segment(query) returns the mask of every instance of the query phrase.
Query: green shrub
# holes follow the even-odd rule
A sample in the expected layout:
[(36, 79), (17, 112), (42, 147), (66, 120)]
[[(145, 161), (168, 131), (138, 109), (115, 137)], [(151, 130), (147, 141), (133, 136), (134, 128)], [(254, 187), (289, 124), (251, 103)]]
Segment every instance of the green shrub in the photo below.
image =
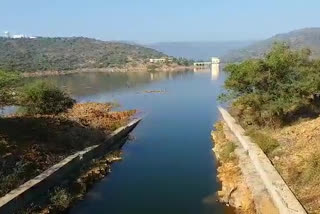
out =
[(223, 147), (220, 153), (219, 154), (220, 157), (223, 162), (228, 161), (230, 161), (234, 159), (235, 158), (234, 153), (234, 149), (235, 151), (236, 146), (233, 142), (229, 141), (224, 145), (223, 146)]
[(254, 143), (256, 143), (262, 150), (265, 154), (269, 156), (279, 145), (278, 141), (274, 139), (269, 136), (253, 129), (246, 132), (246, 135), (250, 136)]
[(261, 59), (253, 59), (247, 60), (239, 64), (230, 64), (224, 69), (228, 72), (228, 76), (225, 82), (226, 94), (222, 97), (228, 100), (232, 101), (232, 107), (234, 114), (239, 120), (248, 125), (269, 126), (281, 126), (294, 121), (300, 117), (305, 117), (314, 116), (320, 113), (320, 101), (319, 97), (320, 87), (320, 59), (310, 59), (310, 51), (306, 49), (296, 51), (291, 49), (285, 44), (280, 43), (273, 46), (272, 50)]
[(10, 105), (14, 104), (14, 89), (18, 82), (21, 78), (19, 74), (14, 72), (9, 72), (1, 71), (0, 69), (0, 107), (7, 106), (5, 105)]
[(27, 167), (28, 163), (23, 163), (22, 161), (18, 161), (20, 162), (17, 162), (14, 168), (10, 170), (12, 172), (4, 174), (0, 173), (0, 197), (4, 196), (6, 194), (17, 187), (17, 186), (21, 184), (21, 181), (25, 178), (26, 170), (26, 165)]
[(59, 211), (63, 211), (69, 207), (72, 201), (72, 197), (70, 193), (69, 193), (64, 189), (60, 188), (56, 188), (50, 196), (50, 201), (52, 204), (53, 208), (58, 210)]
[(51, 84), (41, 81), (36, 81), (36, 82), (29, 84), (23, 88), (21, 102), (21, 106), (25, 107), (27, 113), (32, 114), (56, 114), (64, 112), (73, 106), (76, 101), (70, 97), (64, 92), (57, 87)]

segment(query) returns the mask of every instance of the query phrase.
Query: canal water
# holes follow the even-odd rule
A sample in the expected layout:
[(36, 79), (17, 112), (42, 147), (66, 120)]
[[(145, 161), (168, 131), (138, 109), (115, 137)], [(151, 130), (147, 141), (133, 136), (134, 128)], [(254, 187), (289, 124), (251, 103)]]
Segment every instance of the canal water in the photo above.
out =
[[(71, 209), (70, 214), (101, 214), (105, 213), (116, 214), (161, 214), (165, 213), (180, 214), (222, 214), (231, 213), (230, 209), (216, 202), (215, 194), (219, 188), (216, 176), (217, 163), (212, 152), (212, 144), (210, 137), (212, 126), (218, 118), (217, 105), (216, 99), (221, 91), (221, 86), (224, 80), (224, 73), (205, 71), (196, 72), (192, 71), (171, 73), (164, 72), (152, 73), (96, 73), (76, 74), (64, 76), (47, 77), (52, 81), (69, 90), (76, 99), (81, 102), (107, 102), (112, 101), (121, 104), (120, 109), (137, 109), (144, 116), (143, 120), (132, 133), (133, 139), (126, 143), (123, 149), (123, 160), (112, 165), (112, 173), (100, 182), (94, 185), (84, 199)], [(160, 91), (163, 93), (147, 93), (147, 91)]]

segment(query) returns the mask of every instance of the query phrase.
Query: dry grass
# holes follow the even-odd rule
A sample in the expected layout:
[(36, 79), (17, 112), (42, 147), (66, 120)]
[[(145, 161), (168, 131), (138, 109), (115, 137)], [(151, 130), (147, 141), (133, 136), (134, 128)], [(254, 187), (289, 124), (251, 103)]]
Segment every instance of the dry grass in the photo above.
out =
[(271, 159), (275, 166), (289, 186), (293, 191), (305, 207), (309, 213), (320, 213), (320, 118), (301, 122), (300, 123), (277, 130), (268, 133), (281, 144)]
[(247, 131), (246, 130), (246, 135), (250, 136), (250, 137), (253, 141), (253, 142), (257, 144), (267, 156), (270, 156), (271, 154), (279, 145), (278, 141), (274, 139), (268, 135), (263, 133), (263, 132), (255, 130), (256, 129), (252, 129)]
[(223, 123), (221, 122), (219, 122), (215, 124), (215, 129), (217, 129), (213, 132), (212, 136), (215, 143), (215, 148), (214, 148), (219, 160), (222, 162), (226, 162), (233, 161), (235, 158), (234, 151), (236, 147), (236, 146), (234, 143), (227, 140), (223, 130)]
[(236, 147), (234, 143), (229, 141), (223, 146), (223, 147), (220, 152), (220, 157), (221, 161), (225, 162), (234, 160), (235, 158), (234, 151)]
[(218, 122), (215, 126), (215, 130), (212, 134), (213, 140), (215, 145), (214, 150), (217, 157), (220, 162), (220, 165), (217, 170), (218, 172), (218, 177), (222, 184), (222, 189), (218, 193), (219, 199), (223, 202), (228, 203), (232, 206), (236, 207), (236, 213), (243, 214), (255, 214), (255, 208), (254, 203), (251, 192), (246, 184), (240, 169), (238, 165), (238, 160), (234, 152), (236, 148), (235, 144), (227, 139), (224, 133), (224, 128), (222, 122)]
[(72, 201), (73, 200), (71, 194), (65, 189), (61, 188), (57, 188), (50, 194), (50, 198), (49, 198), (52, 208), (53, 209), (57, 211), (63, 211), (69, 207)]
[(81, 123), (83, 125), (87, 126), (108, 132), (113, 131), (123, 125), (127, 123), (128, 119), (129, 118), (136, 113), (136, 110), (132, 110), (119, 112), (112, 112), (113, 104), (111, 103), (106, 104), (98, 103), (83, 103), (81, 104), (77, 104), (68, 112), (64, 116), (71, 120)]
[(67, 156), (88, 146), (101, 143), (106, 139), (107, 134), (128, 122), (135, 111), (111, 112), (112, 104), (105, 104), (88, 103), (84, 104), (77, 104), (67, 113), (56, 116), (12, 116), (4, 118), (0, 118), (0, 197), (27, 181), (61, 160)]

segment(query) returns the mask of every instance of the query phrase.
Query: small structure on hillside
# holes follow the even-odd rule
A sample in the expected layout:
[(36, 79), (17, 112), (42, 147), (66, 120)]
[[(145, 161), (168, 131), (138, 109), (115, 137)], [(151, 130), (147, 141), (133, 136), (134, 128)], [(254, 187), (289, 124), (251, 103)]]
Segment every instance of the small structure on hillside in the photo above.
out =
[(6, 31), (4, 33), (6, 38), (10, 38), (11, 36), (10, 37), (10, 32)]
[(164, 57), (160, 58), (156, 58), (152, 59), (152, 57), (149, 61), (149, 62), (154, 63), (161, 63), (172, 62), (173, 60), (173, 58), (167, 57)]
[(30, 39), (34, 39), (37, 38), (33, 36), (29, 36), (24, 34), (18, 34), (10, 35), (12, 34), (8, 31), (5, 31), (4, 33), (6, 38), (19, 39), (26, 38)]

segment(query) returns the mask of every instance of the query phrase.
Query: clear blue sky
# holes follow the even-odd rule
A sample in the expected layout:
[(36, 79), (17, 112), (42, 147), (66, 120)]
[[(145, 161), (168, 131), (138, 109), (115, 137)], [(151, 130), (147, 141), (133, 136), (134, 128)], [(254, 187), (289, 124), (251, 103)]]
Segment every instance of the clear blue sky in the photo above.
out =
[(320, 0), (314, 0), (186, 0), (67, 0), (0, 0), (0, 31), (8, 30), (13, 33), (47, 36), (84, 36), (97, 38), (105, 40), (129, 40), (145, 42), (164, 41), (209, 41), (263, 39), (278, 33), (306, 27), (320, 27)]

